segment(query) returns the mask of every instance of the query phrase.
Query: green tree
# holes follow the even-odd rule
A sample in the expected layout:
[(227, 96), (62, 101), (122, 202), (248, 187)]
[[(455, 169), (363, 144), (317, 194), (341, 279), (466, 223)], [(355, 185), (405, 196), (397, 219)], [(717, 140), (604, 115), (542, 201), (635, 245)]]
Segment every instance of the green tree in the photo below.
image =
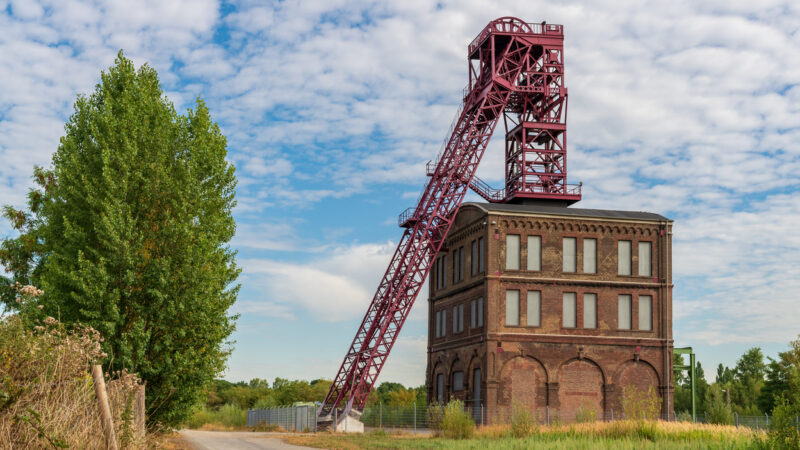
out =
[(44, 290), (42, 314), (56, 316), (66, 322), (80, 322), (93, 326), (105, 337), (104, 350), (109, 353), (106, 369), (128, 368), (146, 380), (148, 413), (151, 423), (174, 427), (181, 422), (203, 393), (203, 389), (225, 366), (235, 319), (227, 311), (236, 299), (238, 270), (228, 243), (236, 230), (232, 213), (236, 181), (233, 166), (226, 161), (226, 140), (201, 100), (185, 115), (179, 115), (163, 95), (156, 71), (145, 64), (138, 69), (120, 52), (113, 66), (101, 75), (101, 81), (90, 96), (79, 96), (53, 159), (51, 169), (35, 168), (34, 181), (37, 186), (28, 196), (28, 212), (6, 207), (4, 213), (20, 236), (1, 242), (0, 260), (19, 282), (35, 284)]

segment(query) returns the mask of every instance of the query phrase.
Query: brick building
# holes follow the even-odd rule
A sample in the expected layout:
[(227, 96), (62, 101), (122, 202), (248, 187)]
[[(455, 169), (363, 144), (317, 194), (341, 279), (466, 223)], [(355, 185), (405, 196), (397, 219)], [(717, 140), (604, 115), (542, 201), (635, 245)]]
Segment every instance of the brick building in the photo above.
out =
[(430, 278), (427, 384), (429, 401), (445, 402), (451, 398), (463, 399), (489, 422), (506, 420), (514, 405), (525, 405), (542, 421), (546, 415), (572, 421), (579, 408), (609, 417), (613, 410), (620, 414), (623, 387), (630, 384), (646, 390), (651, 385), (662, 398), (662, 415), (672, 408), (671, 269), (671, 220), (652, 213), (569, 208), (545, 202), (530, 201), (526, 204), (464, 203), (432, 268)]

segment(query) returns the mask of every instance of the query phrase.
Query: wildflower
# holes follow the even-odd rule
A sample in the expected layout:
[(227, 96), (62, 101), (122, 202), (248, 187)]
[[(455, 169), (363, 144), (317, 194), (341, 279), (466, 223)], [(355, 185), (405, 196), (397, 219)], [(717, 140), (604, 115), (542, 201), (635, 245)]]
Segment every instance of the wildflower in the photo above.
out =
[(44, 306), (43, 305), (39, 305), (36, 307), (40, 310), (42, 310)]

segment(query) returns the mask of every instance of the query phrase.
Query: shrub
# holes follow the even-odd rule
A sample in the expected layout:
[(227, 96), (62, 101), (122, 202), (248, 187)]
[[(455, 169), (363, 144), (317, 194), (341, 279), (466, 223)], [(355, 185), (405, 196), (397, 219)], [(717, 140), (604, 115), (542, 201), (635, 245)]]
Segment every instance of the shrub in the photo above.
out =
[(679, 422), (693, 422), (693, 418), (692, 414), (688, 411), (680, 411), (676, 416), (676, 420)]
[(584, 423), (593, 422), (597, 420), (597, 412), (594, 408), (584, 406), (580, 406), (576, 412), (575, 420), (579, 423)]
[[(105, 448), (105, 443), (97, 407), (93, 381), (89, 372), (91, 365), (107, 357), (100, 349), (100, 335), (95, 329), (78, 325), (69, 328), (49, 316), (32, 330), (27, 326), (37, 323), (21, 314), (0, 318), (0, 448), (51, 448), (60, 447), (83, 448)], [(135, 432), (133, 406), (140, 389), (139, 378), (122, 370), (107, 381), (106, 386), (119, 447), (137, 447), (143, 443), (145, 437)], [(24, 303), (24, 289), (18, 289), (22, 296), (19, 303)], [(28, 302), (36, 302), (31, 297)]]
[(442, 432), (445, 437), (453, 439), (467, 439), (472, 437), (475, 429), (475, 425), (470, 415), (465, 411), (463, 402), (459, 400), (453, 400), (445, 407), (443, 417), (441, 423)]
[(725, 402), (721, 388), (715, 384), (710, 386), (706, 394), (706, 398), (708, 406), (708, 410), (706, 413), (707, 422), (712, 424), (727, 425), (733, 424), (734, 420), (733, 412), (730, 406)]
[(633, 385), (626, 385), (623, 390), (622, 406), (625, 418), (640, 421), (658, 419), (661, 406), (661, 399), (657, 394), (652, 386), (648, 386), (647, 392)]
[(797, 423), (800, 406), (796, 409), (792, 407), (791, 403), (783, 396), (777, 397), (776, 406), (773, 411), (773, 415), (768, 436), (770, 447), (791, 450), (800, 450), (800, 430)]
[(426, 416), (429, 428), (433, 431), (434, 435), (438, 436), (441, 435), (442, 427), (442, 422), (444, 415), (444, 411), (443, 406), (437, 402), (433, 402), (427, 409)]
[(234, 404), (226, 404), (215, 410), (211, 410), (204, 406), (194, 410), (184, 424), (187, 428), (195, 429), (204, 427), (225, 429), (234, 428), (244, 428), (246, 425), (246, 410)]
[(516, 438), (521, 438), (530, 436), (535, 431), (535, 423), (533, 417), (529, 408), (519, 404), (515, 404), (512, 411), (511, 422), (511, 435)]

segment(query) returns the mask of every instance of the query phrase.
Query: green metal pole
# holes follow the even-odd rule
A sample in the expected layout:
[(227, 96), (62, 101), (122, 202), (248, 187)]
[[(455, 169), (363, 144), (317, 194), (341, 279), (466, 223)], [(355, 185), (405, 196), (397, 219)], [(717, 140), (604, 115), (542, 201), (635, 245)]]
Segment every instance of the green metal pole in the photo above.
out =
[(690, 373), (691, 385), (692, 407), (692, 412), (693, 422), (695, 423), (697, 422), (696, 407), (696, 392), (695, 369), (695, 355), (692, 351), (690, 354)]

